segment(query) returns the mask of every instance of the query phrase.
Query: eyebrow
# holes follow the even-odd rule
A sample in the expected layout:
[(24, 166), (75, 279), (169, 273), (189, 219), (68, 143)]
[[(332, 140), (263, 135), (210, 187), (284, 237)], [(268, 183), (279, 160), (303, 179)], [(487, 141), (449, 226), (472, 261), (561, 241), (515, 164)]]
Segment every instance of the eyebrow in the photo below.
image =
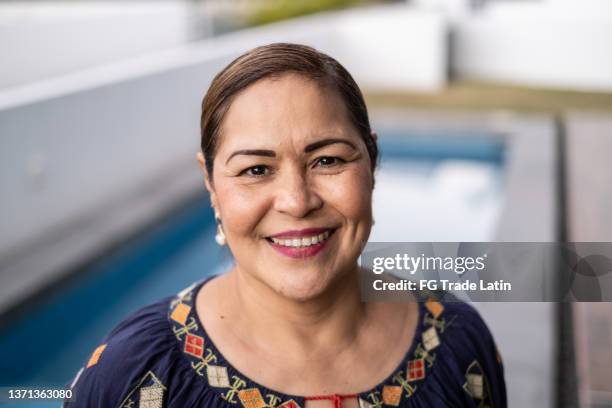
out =
[(239, 150), (234, 152), (230, 155), (226, 161), (226, 165), (234, 156), (241, 155), (257, 156), (272, 157), (276, 157), (276, 153), (275, 152), (271, 150), (253, 149), (246, 149), (244, 150)]
[[(347, 145), (354, 149), (356, 149), (355, 145), (351, 142), (347, 140), (343, 139), (337, 139), (331, 138), (318, 141), (310, 144), (305, 147), (304, 152), (309, 153), (324, 147), (330, 145), (338, 143), (342, 143)], [(234, 157), (238, 155), (257, 156), (272, 157), (276, 157), (276, 153), (272, 150), (258, 149), (244, 149), (235, 151), (230, 155), (226, 161), (226, 164)]]
[(356, 150), (356, 146), (351, 142), (345, 139), (329, 138), (312, 143), (306, 146), (304, 150), (305, 153), (309, 153), (329, 145), (338, 143), (342, 143), (347, 145)]

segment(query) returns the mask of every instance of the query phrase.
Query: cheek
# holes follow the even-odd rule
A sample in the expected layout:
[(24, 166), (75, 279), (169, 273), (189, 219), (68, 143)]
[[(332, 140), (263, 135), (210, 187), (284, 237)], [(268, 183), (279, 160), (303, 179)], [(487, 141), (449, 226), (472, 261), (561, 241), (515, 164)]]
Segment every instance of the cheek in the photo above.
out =
[(222, 217), (224, 229), (226, 234), (229, 238), (234, 237), (239, 240), (241, 236), (249, 236), (254, 234), (257, 225), (266, 212), (268, 207), (266, 195), (260, 194), (256, 194), (251, 189), (232, 185), (226, 185), (216, 189), (219, 204), (222, 211)]
[(351, 221), (358, 222), (371, 222), (371, 218), (372, 210), (371, 206), (372, 196), (372, 176), (369, 169), (356, 168), (348, 171), (337, 177), (331, 177), (323, 181), (326, 193), (325, 200), (345, 217)]

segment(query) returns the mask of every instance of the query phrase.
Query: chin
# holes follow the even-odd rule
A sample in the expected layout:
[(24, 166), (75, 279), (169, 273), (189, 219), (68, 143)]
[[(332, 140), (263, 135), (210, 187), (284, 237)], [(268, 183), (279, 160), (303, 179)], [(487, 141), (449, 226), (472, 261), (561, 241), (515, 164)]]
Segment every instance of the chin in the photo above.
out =
[(320, 296), (328, 290), (331, 286), (333, 281), (332, 276), (318, 272), (312, 272), (304, 271), (295, 273), (290, 276), (284, 276), (282, 280), (277, 280), (273, 286), (276, 292), (286, 298), (301, 302), (311, 300)]

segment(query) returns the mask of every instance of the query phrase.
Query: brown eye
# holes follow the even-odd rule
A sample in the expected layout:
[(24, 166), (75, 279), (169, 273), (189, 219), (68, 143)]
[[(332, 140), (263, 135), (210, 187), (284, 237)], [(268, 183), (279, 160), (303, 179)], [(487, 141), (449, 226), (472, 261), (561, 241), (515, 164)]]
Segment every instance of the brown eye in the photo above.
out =
[(328, 156), (324, 156), (322, 157), (321, 157), (316, 161), (315, 166), (328, 167), (330, 167), (341, 163), (345, 161), (337, 157)]
[(269, 173), (269, 169), (265, 166), (261, 165), (257, 165), (248, 168), (241, 172), (240, 175), (245, 175), (255, 177), (260, 177), (264, 176)]

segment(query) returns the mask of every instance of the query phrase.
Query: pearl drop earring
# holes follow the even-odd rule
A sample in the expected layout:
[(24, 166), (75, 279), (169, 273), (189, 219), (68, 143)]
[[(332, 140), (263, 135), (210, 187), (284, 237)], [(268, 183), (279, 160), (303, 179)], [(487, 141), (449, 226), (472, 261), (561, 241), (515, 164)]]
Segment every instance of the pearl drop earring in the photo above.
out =
[(215, 241), (216, 241), (218, 245), (222, 246), (226, 245), (227, 241), (223, 229), (221, 222), (221, 219), (218, 212), (215, 211), (215, 219), (217, 223), (217, 229), (215, 237)]

